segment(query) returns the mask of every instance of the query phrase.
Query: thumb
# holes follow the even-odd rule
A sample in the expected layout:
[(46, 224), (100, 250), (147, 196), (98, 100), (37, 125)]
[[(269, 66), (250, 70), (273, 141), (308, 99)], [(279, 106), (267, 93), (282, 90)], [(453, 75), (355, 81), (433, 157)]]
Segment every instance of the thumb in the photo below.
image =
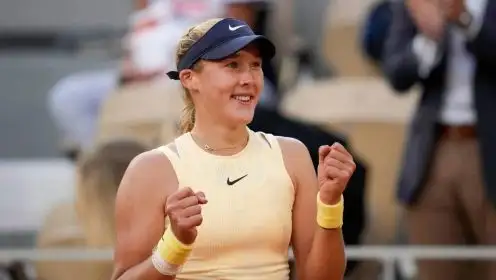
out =
[(330, 153), (331, 149), (331, 147), (327, 145), (322, 145), (324, 146), (320, 146), (319, 151), (319, 163), (321, 164), (323, 163), (326, 156)]
[(206, 198), (205, 194), (204, 193), (200, 191), (201, 192), (198, 192), (194, 195), (196, 195), (198, 199), (200, 204), (205, 204), (209, 201)]

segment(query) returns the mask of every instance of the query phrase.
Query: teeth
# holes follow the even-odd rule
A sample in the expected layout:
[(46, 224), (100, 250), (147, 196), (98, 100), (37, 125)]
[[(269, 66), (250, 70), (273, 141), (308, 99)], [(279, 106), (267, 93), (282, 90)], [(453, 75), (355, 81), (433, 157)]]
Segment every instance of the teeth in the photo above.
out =
[(234, 96), (235, 99), (240, 101), (247, 102), (251, 100), (251, 97), (249, 96)]

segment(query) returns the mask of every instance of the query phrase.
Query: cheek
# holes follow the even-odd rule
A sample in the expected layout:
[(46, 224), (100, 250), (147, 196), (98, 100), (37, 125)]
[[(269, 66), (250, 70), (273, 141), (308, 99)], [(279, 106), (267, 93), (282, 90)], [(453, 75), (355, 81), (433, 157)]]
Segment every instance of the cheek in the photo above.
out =
[(230, 97), (236, 89), (237, 83), (236, 79), (231, 75), (227, 75), (223, 73), (217, 73), (219, 74), (211, 78), (211, 82), (217, 93), (218, 97), (223, 99), (230, 98)]
[(264, 83), (264, 76), (262, 71), (258, 76), (256, 80), (256, 86), (259, 92), (263, 89)]

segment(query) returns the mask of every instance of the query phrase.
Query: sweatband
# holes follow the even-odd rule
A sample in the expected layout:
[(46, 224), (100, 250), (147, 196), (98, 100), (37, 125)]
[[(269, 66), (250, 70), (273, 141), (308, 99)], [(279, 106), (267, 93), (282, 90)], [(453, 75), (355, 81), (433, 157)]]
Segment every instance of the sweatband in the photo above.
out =
[(192, 245), (188, 245), (184, 244), (177, 239), (173, 233), (171, 229), (167, 228), (165, 231), (163, 236), (159, 242), (157, 246), (156, 250), (162, 259), (167, 262), (174, 265), (181, 265), (185, 263), (189, 255), (192, 250)]
[(337, 204), (330, 205), (323, 203), (320, 198), (320, 191), (317, 195), (317, 217), (316, 219), (319, 226), (326, 229), (332, 229), (341, 228), (343, 224), (344, 200), (342, 194), (340, 200)]

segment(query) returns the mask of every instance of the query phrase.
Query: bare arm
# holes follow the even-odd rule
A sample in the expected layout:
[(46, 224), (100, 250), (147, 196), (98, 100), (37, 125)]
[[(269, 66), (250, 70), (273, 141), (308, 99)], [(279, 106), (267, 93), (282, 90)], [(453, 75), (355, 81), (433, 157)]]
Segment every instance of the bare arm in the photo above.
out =
[(178, 185), (177, 179), (171, 164), (168, 159), (157, 151), (149, 151), (138, 156), (131, 163), (123, 178), (116, 197), (116, 230), (117, 234), (114, 261), (115, 265), (112, 280), (136, 280), (140, 279), (155, 280), (171, 280), (175, 277), (161, 275), (153, 266), (150, 257), (154, 248), (164, 233), (165, 221), (165, 203), (167, 195), (176, 189)]
[(302, 143), (297, 140), (289, 138), (278, 138), (283, 151), (285, 164), (296, 188), (296, 194), (293, 212), (293, 226), (292, 245), (295, 256), (298, 279), (305, 280), (317, 280), (321, 279), (330, 280), (338, 280), (343, 279), (346, 262), (344, 248), (344, 244), (341, 229), (324, 229), (318, 226), (316, 222), (316, 199), (318, 191), (318, 184), (316, 175), (308, 150)]

